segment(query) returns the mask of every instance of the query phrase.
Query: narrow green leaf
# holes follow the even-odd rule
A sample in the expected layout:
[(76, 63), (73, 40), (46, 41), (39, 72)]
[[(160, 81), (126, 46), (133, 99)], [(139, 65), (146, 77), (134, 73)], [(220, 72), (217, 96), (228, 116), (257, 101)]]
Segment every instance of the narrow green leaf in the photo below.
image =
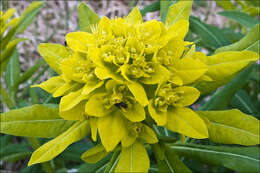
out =
[(243, 112), (249, 114), (255, 115), (259, 114), (259, 113), (253, 102), (250, 97), (247, 93), (246, 91), (241, 89), (242, 90), (240, 90), (232, 97), (231, 102), (232, 103), (230, 103), (233, 108), (235, 108), (239, 109)]
[(259, 120), (252, 116), (243, 113), (236, 109), (231, 109), (233, 110), (217, 111), (197, 111), (197, 113), (202, 117), (207, 119), (204, 119), (208, 127), (209, 135), (209, 139), (215, 142), (219, 143), (230, 144), (251, 145), (255, 145), (260, 144), (260, 128), (260, 124)]
[(11, 162), (13, 162), (18, 161), (27, 157), (32, 153), (30, 149), (30, 145), (27, 143), (26, 143), (22, 142), (24, 143), (10, 143), (6, 146), (3, 146), (1, 142), (0, 155), (0, 160)]
[(159, 3), (160, 7), (160, 13), (161, 21), (163, 21), (164, 22), (166, 18), (166, 16), (168, 12), (169, 7), (174, 3), (175, 3), (175, 1), (167, 0), (163, 1), (160, 1), (160, 5)]
[(230, 1), (232, 0), (216, 0), (217, 5), (218, 5), (223, 8), (227, 10), (231, 10), (236, 8), (235, 5)]
[(260, 40), (259, 40), (254, 43), (250, 45), (250, 46), (245, 49), (246, 50), (252, 51), (257, 53), (260, 54)]
[(79, 21), (79, 25), (80, 31), (91, 32), (91, 25), (93, 25), (97, 24), (100, 20), (99, 16), (86, 5), (85, 3), (81, 2), (78, 8)]
[(80, 141), (71, 145), (62, 152), (57, 158), (57, 160), (66, 161), (71, 161), (79, 163), (82, 163), (82, 159), (80, 158), (83, 152), (93, 147), (93, 143), (89, 141)]
[(3, 62), (7, 60), (8, 59), (10, 59), (10, 57), (13, 53), (16, 48), (16, 45), (22, 41), (27, 40), (27, 39), (22, 38), (19, 38), (15, 39), (9, 42), (5, 48), (3, 49), (5, 50), (1, 50), (0, 62)]
[(96, 145), (90, 149), (83, 153), (81, 157), (82, 159), (83, 160), (88, 163), (95, 163), (99, 161), (104, 158), (107, 154), (109, 154), (105, 149), (103, 145), (101, 144), (97, 144), (99, 145)]
[(162, 173), (166, 172), (171, 173), (191, 173), (191, 170), (181, 161), (179, 157), (174, 150), (170, 149), (168, 146), (164, 145), (164, 151), (165, 151), (163, 159), (161, 159), (159, 155), (154, 150), (156, 158), (159, 171), (157, 172)]
[(52, 159), (62, 152), (63, 151), (71, 144), (85, 137), (90, 131), (89, 125), (88, 121), (84, 120), (85, 121), (79, 121), (77, 122), (66, 131), (54, 139), (46, 143), (37, 149), (32, 155), (30, 160), (28, 164), (29, 166), (34, 164), (48, 161)]
[(154, 2), (146, 6), (142, 9), (140, 11), (142, 15), (143, 16), (144, 16), (148, 13), (150, 12), (154, 12), (160, 10), (160, 1), (155, 1), (157, 2)]
[(7, 45), (13, 38), (16, 33), (16, 32), (18, 25), (16, 25), (10, 29), (6, 35), (2, 38), (1, 38), (0, 42), (1, 40), (0, 50), (3, 50)]
[[(4, 77), (6, 85), (9, 91), (9, 94), (11, 94), (11, 90), (12, 86), (14, 86), (15, 83), (18, 79), (19, 81), (20, 75), (20, 70), (19, 55), (17, 51), (18, 50), (15, 50), (10, 59), (9, 63), (7, 64), (5, 76)], [(15, 90), (17, 90), (16, 88)]]
[(20, 84), (27, 81), (29, 79), (39, 70), (39, 68), (45, 64), (45, 61), (42, 59), (41, 59), (36, 62), (38, 63), (36, 63), (21, 75), (20, 79), (17, 81), (16, 82), (14, 86), (15, 87), (16, 87)]
[(0, 138), (0, 143), (1, 147), (0, 148), (0, 153), (2, 149), (3, 148), (8, 145), (11, 141), (13, 137), (14, 136), (8, 135), (1, 135)]
[(105, 168), (107, 167), (112, 155), (110, 154), (98, 162), (94, 164), (86, 163), (81, 165), (78, 170), (77, 172), (80, 173), (86, 172), (95, 173), (103, 173), (105, 172)]
[[(230, 45), (225, 46), (217, 49), (215, 52), (217, 53), (227, 51), (237, 51), (244, 50), (248, 49), (255, 44), (257, 44), (259, 45), (260, 31), (259, 33), (260, 25), (260, 24), (257, 24), (248, 32), (246, 36), (245, 36), (240, 40), (239, 41), (234, 43)], [(259, 47), (257, 47), (255, 51), (259, 53)]]
[(59, 135), (68, 129), (75, 122), (65, 120), (60, 118), (58, 113), (58, 109), (52, 108), (42, 105), (35, 105), (23, 108), (9, 111), (1, 114), (1, 133), (9, 134), (19, 136), (37, 137), (46, 138), (51, 138), (55, 137)]
[(0, 53), (0, 75), (1, 75), (3, 71), (4, 71), (7, 64), (8, 64), (9, 60), (11, 57), (16, 48), (16, 45), (22, 41), (27, 40), (23, 38), (18, 38), (16, 39), (15, 39), (8, 43), (4, 50), (1, 52)]
[(259, 172), (260, 170), (260, 152), (258, 147), (238, 147), (216, 146), (211, 146), (190, 144), (188, 145), (176, 144), (169, 147), (172, 149), (180, 155), (203, 162), (204, 163), (213, 165), (218, 166), (224, 166), (224, 167), (232, 169), (239, 172)]
[(115, 150), (112, 156), (112, 157), (109, 162), (107, 166), (106, 167), (105, 171), (106, 173), (110, 173), (114, 172), (114, 170), (119, 160), (120, 154), (120, 150)]
[(29, 97), (31, 98), (30, 102), (32, 103), (30, 104), (36, 104), (40, 103), (40, 101), (39, 97), (37, 93), (37, 89), (35, 88), (29, 88)]
[(6, 105), (9, 109), (14, 108), (16, 104), (14, 100), (10, 97), (9, 93), (6, 92), (1, 82), (0, 83), (0, 91), (1, 101), (6, 104)]
[(237, 22), (246, 27), (250, 27), (250, 28), (259, 23), (258, 19), (255, 18), (251, 16), (246, 13), (240, 12), (242, 11), (231, 10), (229, 11), (224, 11), (218, 12), (218, 14), (226, 17)]
[(247, 82), (252, 72), (254, 66), (252, 65), (248, 67), (241, 72), (233, 79), (222, 88), (216, 91), (214, 95), (210, 98), (210, 100), (206, 102), (207, 103), (203, 106), (202, 110), (222, 110), (226, 108), (229, 104), (232, 98), (238, 90), (242, 88)]
[(1, 158), (1, 160), (11, 162), (16, 162), (25, 158), (29, 156), (31, 156), (29, 155), (33, 152), (30, 151), (26, 151), (28, 152), (21, 152), (13, 153), (4, 157)]
[(215, 49), (219, 47), (227, 45), (231, 43), (231, 41), (226, 38), (225, 35), (222, 30), (212, 25), (209, 25), (200, 21), (197, 17), (192, 17), (194, 16), (190, 17), (190, 25), (191, 31), (199, 35), (203, 42), (206, 48), (207, 47), (213, 49)]
[(238, 41), (242, 38), (245, 37), (243, 36), (245, 35), (240, 32), (235, 31), (231, 28), (229, 27), (226, 27), (222, 28), (222, 30), (225, 35), (226, 38), (227, 36), (228, 40), (229, 40), (233, 43)]
[(44, 2), (36, 1), (37, 2), (32, 2), (26, 9), (22, 14), (19, 19), (19, 22), (18, 27), (16, 33), (19, 33), (24, 31), (33, 21), (40, 10), (44, 5)]

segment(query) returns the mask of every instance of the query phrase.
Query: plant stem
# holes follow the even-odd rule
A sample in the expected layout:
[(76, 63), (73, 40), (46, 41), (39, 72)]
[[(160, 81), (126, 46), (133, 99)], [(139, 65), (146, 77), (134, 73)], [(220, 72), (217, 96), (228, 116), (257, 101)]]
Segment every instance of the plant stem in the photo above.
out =
[(14, 99), (13, 101), (7, 92), (6, 92), (1, 82), (0, 84), (0, 91), (2, 100), (4, 101), (9, 109), (11, 109), (15, 107), (15, 104)]
[[(34, 150), (35, 150), (41, 146), (41, 145), (37, 139), (35, 138), (29, 138), (31, 137), (27, 138)], [(46, 163), (41, 163), (42, 166), (46, 173), (54, 173), (54, 171), (50, 163), (51, 162), (44, 162)]]

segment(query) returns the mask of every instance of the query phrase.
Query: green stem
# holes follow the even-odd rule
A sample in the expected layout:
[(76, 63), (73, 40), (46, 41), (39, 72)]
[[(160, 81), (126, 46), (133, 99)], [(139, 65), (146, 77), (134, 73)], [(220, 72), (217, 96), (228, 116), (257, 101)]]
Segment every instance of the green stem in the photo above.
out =
[[(41, 163), (42, 166), (46, 173), (54, 173), (54, 169), (52, 167), (50, 162), (44, 162), (46, 163)], [(41, 146), (41, 145), (37, 139), (35, 138), (28, 138), (28, 140), (33, 148), (35, 150)]]
[(7, 92), (6, 92), (2, 84), (3, 83), (0, 83), (0, 87), (1, 97), (3, 101), (4, 101), (9, 109), (11, 109), (15, 107), (15, 104), (14, 99), (13, 101)]
[(35, 78), (33, 78), (29, 84), (25, 87), (24, 87), (22, 92), (20, 98), (22, 98), (27, 94), (29, 89), (31, 85), (35, 83), (43, 74), (43, 73), (50, 67), (47, 66), (43, 67), (43, 68), (38, 74)]
[(113, 155), (104, 172), (107, 173), (108, 173), (115, 172), (113, 171), (118, 161), (120, 156), (119, 157), (120, 151), (121, 150), (117, 151), (114, 151)]

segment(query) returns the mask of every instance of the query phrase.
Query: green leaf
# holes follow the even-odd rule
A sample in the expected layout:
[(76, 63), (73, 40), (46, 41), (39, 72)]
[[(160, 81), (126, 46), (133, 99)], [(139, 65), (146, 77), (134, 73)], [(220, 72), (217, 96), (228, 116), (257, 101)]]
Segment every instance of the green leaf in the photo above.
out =
[(91, 32), (91, 25), (93, 25), (93, 26), (99, 22), (100, 20), (99, 16), (93, 11), (83, 2), (81, 2), (78, 8), (78, 12), (79, 18), (78, 16), (79, 21), (79, 25), (80, 31)]
[(245, 49), (246, 50), (252, 51), (258, 53), (259, 54), (260, 53), (259, 49), (260, 45), (260, 40), (257, 41)]
[(163, 146), (164, 150), (165, 150), (163, 159), (160, 158), (156, 152), (155, 153), (156, 158), (159, 171), (159, 173), (165, 173), (163, 172), (174, 173), (191, 173), (191, 170), (181, 161), (179, 157), (174, 150), (170, 149), (168, 146), (164, 145)]
[(160, 12), (161, 21), (165, 22), (166, 16), (168, 12), (169, 7), (177, 1), (173, 0), (175, 1), (169, 0), (165, 0), (163, 1), (157, 1), (159, 2)]
[[(9, 63), (7, 64), (6, 73), (4, 77), (9, 93), (11, 93), (11, 89), (13, 85), (14, 87), (15, 82), (19, 80), (20, 76), (20, 70), (19, 55), (17, 51), (18, 50), (15, 50), (10, 59)], [(17, 90), (17, 88), (14, 89)]]
[(250, 97), (245, 90), (242, 89), (238, 91), (232, 98), (230, 103), (232, 107), (232, 108), (236, 108), (241, 110), (241, 111), (245, 113), (254, 115), (259, 114), (259, 113), (256, 106), (254, 104)]
[(4, 147), (1, 144), (0, 155), (0, 159), (4, 161), (13, 162), (23, 159), (26, 157), (28, 157), (32, 152), (30, 150), (30, 145), (27, 143), (17, 143), (13, 144), (11, 143)]
[(231, 28), (229, 27), (226, 27), (222, 28), (222, 30), (225, 35), (226, 38), (227, 36), (228, 40), (229, 40), (233, 43), (238, 41), (239, 40), (244, 37), (244, 36), (245, 35), (240, 32), (235, 31)]
[(14, 87), (16, 87), (20, 84), (25, 82), (33, 76), (45, 63), (43, 59), (38, 60), (32, 67), (31, 67), (22, 74), (19, 79), (15, 84)]
[(210, 56), (207, 57), (207, 59), (208, 71), (204, 74), (206, 75), (213, 79), (213, 81), (198, 81), (194, 86), (198, 89), (200, 90), (201, 95), (214, 91), (217, 88), (225, 84), (235, 77), (235, 75), (239, 72), (249, 64), (259, 59), (259, 55), (256, 53), (249, 51), (231, 51), (227, 52), (223, 52)]
[(218, 14), (226, 17), (237, 22), (246, 27), (250, 27), (250, 28), (259, 23), (258, 19), (255, 18), (251, 16), (246, 13), (240, 12), (242, 11), (231, 10), (230, 11), (226, 11), (218, 12)]
[(117, 164), (120, 157), (120, 151), (119, 150), (115, 150), (112, 156), (112, 157), (109, 162), (107, 166), (106, 167), (105, 171), (104, 172), (112, 173), (114, 170)]
[(176, 23), (177, 21), (182, 20), (188, 20), (189, 18), (193, 0), (188, 0), (190, 1), (178, 1), (178, 2), (174, 4), (169, 7), (165, 22), (166, 24), (166, 25), (170, 26)]
[(8, 135), (1, 135), (0, 138), (0, 142), (1, 146), (0, 151), (1, 153), (2, 148), (3, 148), (8, 145), (11, 141), (13, 137), (14, 136)]
[(83, 153), (81, 157), (81, 159), (88, 163), (95, 163), (99, 161), (104, 158), (107, 154), (109, 154), (105, 149), (103, 145), (101, 144), (99, 144), (97, 145)]
[(44, 5), (44, 2), (39, 2), (40, 1), (36, 2), (32, 2), (26, 9), (20, 17), (19, 20), (19, 22), (16, 33), (23, 32), (33, 21), (36, 16), (40, 10)]
[(0, 62), (3, 62), (7, 60), (8, 61), (16, 48), (16, 45), (20, 42), (28, 39), (20, 38), (18, 38), (13, 40), (9, 42), (8, 42), (7, 46), (3, 49), (5, 50), (1, 50)]
[(137, 141), (135, 143), (128, 147), (123, 147), (121, 152), (119, 160), (115, 169), (115, 172), (148, 172), (149, 166), (150, 168), (150, 163), (148, 155), (145, 148), (143, 144)]
[[(239, 41), (234, 43), (230, 45), (225, 46), (217, 49), (215, 52), (217, 53), (227, 51), (235, 51), (246, 50), (251, 48), (252, 49), (252, 45), (254, 48), (254, 45), (259, 45), (260, 31), (259, 33), (260, 24), (257, 24), (248, 32), (246, 36), (245, 36), (240, 40)], [(257, 48), (252, 50), (259, 53), (259, 47), (255, 47)]]
[(202, 117), (206, 118), (206, 120), (205, 121), (208, 127), (209, 133), (209, 139), (215, 142), (219, 143), (230, 144), (251, 145), (255, 145), (260, 143), (260, 137), (259, 133), (260, 133), (259, 129), (260, 123), (258, 119), (254, 118), (254, 117), (243, 113), (236, 109), (231, 109), (233, 110), (219, 111), (197, 111), (198, 114)]
[(68, 57), (69, 56), (69, 52), (66, 47), (63, 46), (59, 44), (47, 43), (42, 43), (38, 45), (38, 50), (40, 54), (52, 69), (56, 71), (59, 74), (61, 74), (61, 70), (60, 65), (63, 59)]
[(1, 49), (2, 51), (13, 38), (16, 33), (16, 28), (17, 30), (18, 25), (16, 25), (10, 29), (6, 35), (2, 38), (1, 39), (0, 51)]
[(216, 0), (217, 5), (218, 5), (223, 8), (227, 10), (231, 10), (236, 8), (232, 2), (230, 1), (232, 0)]
[(28, 166), (38, 163), (49, 161), (55, 157), (63, 151), (71, 144), (84, 138), (90, 131), (89, 125), (88, 121), (84, 120), (85, 121), (79, 121), (77, 122), (66, 131), (54, 139), (46, 143), (37, 149), (32, 155), (30, 160), (28, 164)]
[(215, 26), (204, 23), (197, 18), (192, 16), (191, 18), (190, 16), (190, 27), (191, 31), (198, 35), (199, 35), (203, 42), (205, 47), (213, 49), (215, 49), (219, 47), (227, 45), (231, 43), (231, 41), (226, 38), (224, 33), (223, 32), (223, 31), (216, 27)]
[(140, 11), (142, 15), (143, 16), (144, 16), (148, 13), (150, 12), (154, 12), (160, 10), (160, 1), (155, 1), (157, 2), (154, 2), (146, 6), (141, 10)]
[(105, 169), (107, 166), (111, 158), (111, 155), (110, 154), (98, 162), (94, 164), (86, 163), (81, 165), (78, 170), (77, 172), (80, 173), (86, 172), (93, 173), (102, 173), (106, 172)]
[(16, 45), (22, 41), (27, 40), (27, 39), (22, 38), (19, 38), (15, 39), (9, 42), (5, 48), (5, 49), (0, 52), (0, 75), (1, 75), (9, 61), (12, 55), (16, 48)]
[(57, 158), (57, 160), (66, 161), (71, 161), (79, 163), (82, 163), (81, 156), (83, 152), (92, 147), (93, 147), (93, 143), (89, 141), (80, 141), (71, 145), (62, 152)]
[(239, 147), (215, 146), (197, 145), (193, 144), (184, 145), (180, 144), (176, 144), (169, 147), (172, 149), (180, 155), (200, 161), (204, 163), (209, 164), (216, 166), (224, 166), (224, 167), (232, 169), (239, 172), (259, 172), (260, 170), (260, 160), (259, 156), (260, 156), (259, 148), (257, 147)]
[(1, 114), (1, 133), (9, 134), (19, 136), (37, 137), (46, 138), (51, 138), (55, 137), (59, 135), (69, 128), (74, 122), (72, 121), (67, 121), (60, 118), (58, 113), (58, 109), (51, 108), (43, 105), (34, 105), (27, 107), (23, 108), (9, 111)]
[(8, 155), (2, 158), (1, 159), (1, 160), (11, 162), (16, 162), (25, 158), (29, 156), (31, 156), (29, 155), (33, 152), (30, 151), (26, 151), (28, 152), (19, 152)]
[(230, 102), (232, 98), (238, 90), (242, 88), (247, 82), (252, 72), (254, 66), (252, 65), (245, 69), (240, 73), (233, 79), (222, 88), (216, 91), (214, 95), (210, 98), (210, 100), (206, 102), (207, 103), (203, 106), (202, 110), (222, 110), (226, 108)]

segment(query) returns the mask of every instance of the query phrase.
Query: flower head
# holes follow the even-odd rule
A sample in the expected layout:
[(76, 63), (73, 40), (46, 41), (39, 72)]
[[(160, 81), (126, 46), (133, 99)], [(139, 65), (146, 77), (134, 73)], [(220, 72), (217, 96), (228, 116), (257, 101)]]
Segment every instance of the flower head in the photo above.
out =
[[(121, 141), (122, 147), (127, 147), (133, 144), (136, 140), (154, 144), (158, 141), (154, 131), (145, 122), (147, 116), (151, 116), (157, 125), (166, 127), (171, 130), (176, 131), (188, 136), (195, 136), (190, 132), (186, 132), (182, 130), (176, 129), (176, 124), (172, 117), (176, 117), (176, 111), (192, 112), (195, 117), (200, 120), (198, 116), (190, 109), (185, 107), (190, 105), (198, 99), (199, 95), (199, 91), (191, 86), (184, 86), (193, 82), (203, 76), (207, 69), (207, 65), (195, 55), (198, 55), (194, 50), (187, 47), (188, 43), (184, 42), (183, 38), (186, 33), (181, 32), (175, 29), (182, 23), (184, 27), (188, 27), (186, 20), (181, 20), (174, 25), (170, 26), (166, 25), (159, 21), (154, 20), (143, 22), (141, 15), (137, 8), (134, 8), (132, 12), (125, 18), (119, 18), (109, 19), (105, 16), (95, 25), (91, 25), (91, 32), (74, 32), (66, 34), (66, 40), (68, 47), (53, 45), (49, 45), (53, 48), (56, 47), (62, 57), (59, 62), (54, 65), (59, 76), (54, 77), (43, 83), (38, 86), (53, 94), (54, 97), (62, 96), (60, 104), (60, 116), (69, 120), (81, 120), (86, 119), (90, 121), (93, 140), (97, 140), (98, 133), (102, 143), (107, 151), (112, 151)], [(202, 131), (203, 135), (194, 137), (203, 138), (207, 138), (206, 126), (201, 119), (199, 126), (203, 126)], [(48, 44), (40, 44), (39, 49), (40, 53), (44, 56), (44, 50)], [(189, 71), (189, 67), (196, 67), (193, 71)], [(148, 111), (146, 111), (148, 103)]]
[[(166, 19), (166, 24), (155, 20), (143, 22), (139, 9), (135, 8), (127, 17), (110, 19), (104, 17), (97, 23), (90, 26), (92, 32), (71, 32), (66, 35), (66, 41), (69, 47), (53, 44), (39, 44), (39, 51), (48, 63), (59, 75), (52, 78), (36, 86), (38, 86), (57, 97), (62, 96), (59, 109), (61, 117), (68, 120), (89, 121), (92, 138), (95, 142), (99, 136), (103, 145), (97, 145), (96, 150), (107, 152), (113, 151), (118, 147), (122, 147), (122, 153), (116, 171), (127, 171), (123, 164), (127, 153), (131, 152), (138, 153), (145, 162), (149, 161), (144, 145), (145, 143), (152, 144), (159, 142), (153, 126), (163, 126), (172, 131), (194, 138), (202, 139), (208, 137), (208, 129), (202, 118), (189, 107), (200, 97), (200, 91), (194, 87), (196, 82), (213, 81), (215, 71), (208, 72), (209, 65), (213, 63), (217, 56), (208, 57), (203, 53), (195, 51), (195, 44), (183, 41), (189, 26), (188, 18), (181, 18), (172, 22)], [(148, 171), (149, 163), (136, 171), (138, 172)], [(52, 52), (57, 56), (53, 58)], [(191, 3), (187, 2), (190, 7)]]

